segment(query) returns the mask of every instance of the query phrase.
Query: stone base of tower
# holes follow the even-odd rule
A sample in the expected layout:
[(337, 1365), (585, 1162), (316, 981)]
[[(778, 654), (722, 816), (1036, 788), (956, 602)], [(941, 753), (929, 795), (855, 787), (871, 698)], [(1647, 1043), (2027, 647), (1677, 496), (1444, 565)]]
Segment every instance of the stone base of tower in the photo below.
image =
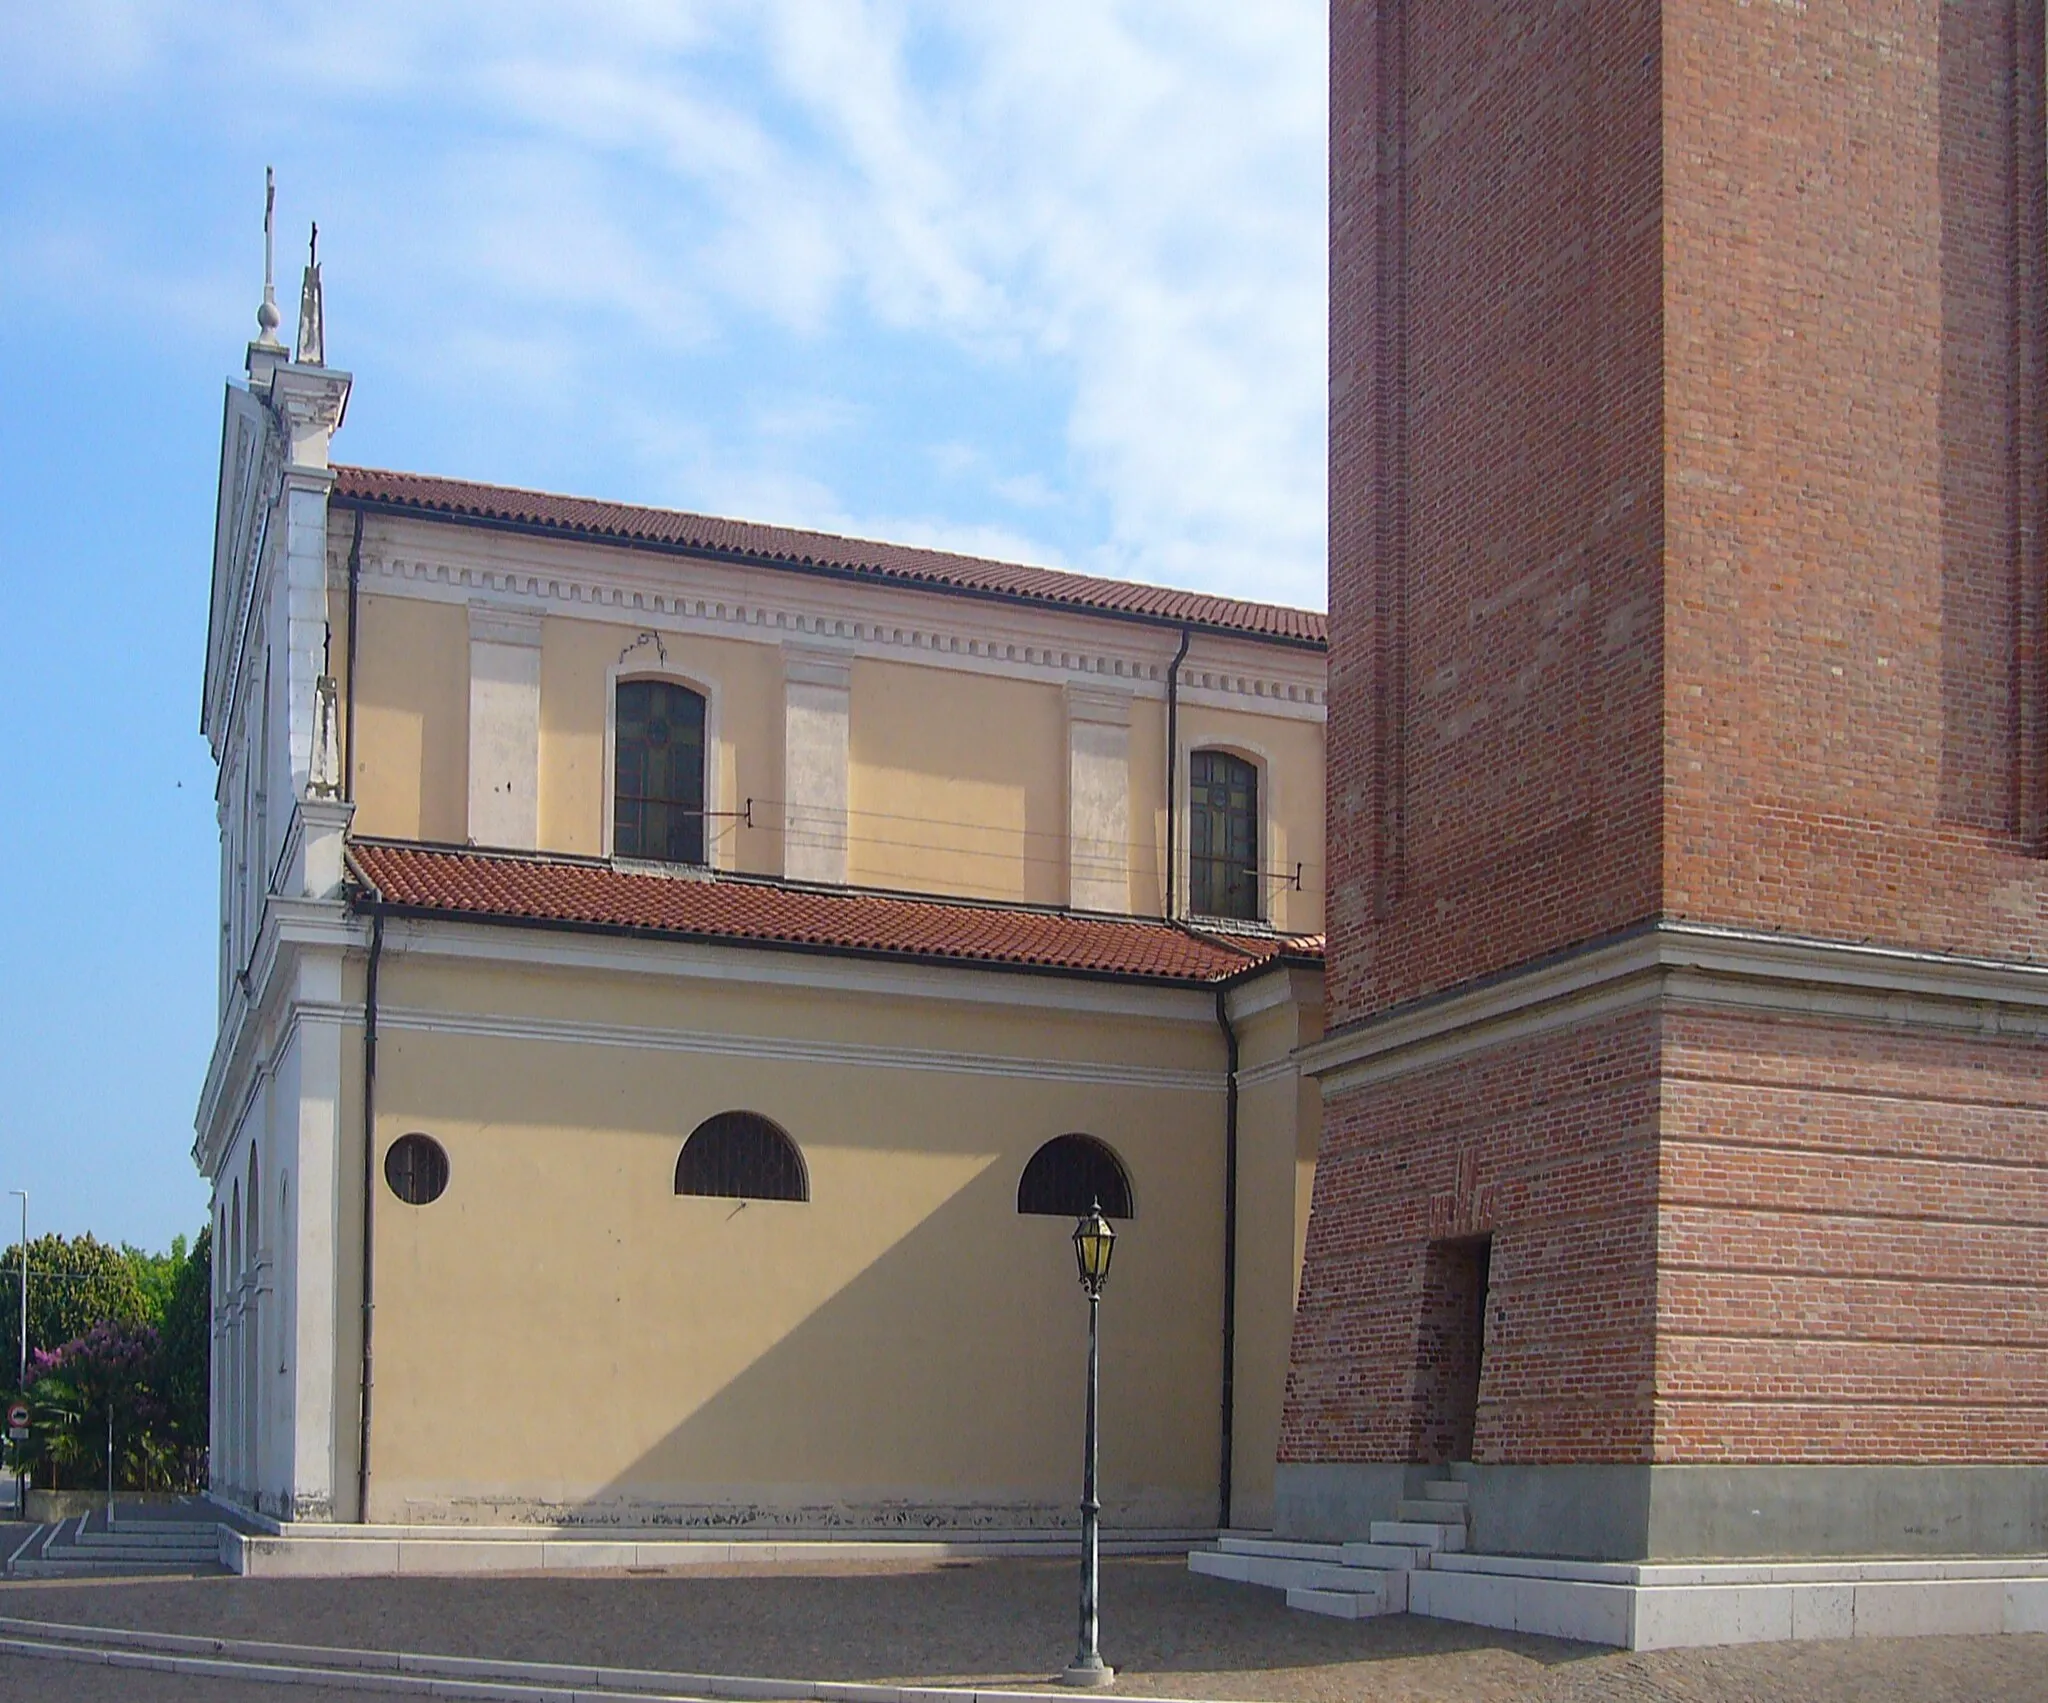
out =
[(1281, 1440), (1276, 1525), (1287, 1536), (1354, 1539), (1391, 1512), (1429, 1465), (1471, 1462), (1470, 1548), (1479, 1553), (1620, 1560), (2048, 1554), (2048, 969), (1660, 923), (1374, 1018), (1312, 1050), (1326, 1105)]

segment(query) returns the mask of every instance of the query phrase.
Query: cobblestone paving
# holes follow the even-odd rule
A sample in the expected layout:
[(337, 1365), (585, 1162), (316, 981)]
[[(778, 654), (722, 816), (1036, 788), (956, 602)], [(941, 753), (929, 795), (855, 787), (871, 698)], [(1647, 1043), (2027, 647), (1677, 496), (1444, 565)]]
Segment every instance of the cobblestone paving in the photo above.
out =
[[(0, 1615), (324, 1644), (789, 1677), (1043, 1684), (1072, 1649), (1072, 1566), (1033, 1561), (588, 1577), (326, 1581), (17, 1582), (0, 1587)], [(1346, 1623), (1286, 1611), (1277, 1594), (1195, 1577), (1176, 1560), (1120, 1560), (1104, 1564), (1104, 1649), (1128, 1694), (1268, 1703), (1334, 1703), (1340, 1699), (1462, 1703), (1934, 1703), (2048, 1703), (2048, 1636), (1916, 1639), (1631, 1654), (1408, 1617)], [(135, 1698), (312, 1703), (365, 1693), (233, 1684), (0, 1658), (0, 1698), (62, 1703)]]

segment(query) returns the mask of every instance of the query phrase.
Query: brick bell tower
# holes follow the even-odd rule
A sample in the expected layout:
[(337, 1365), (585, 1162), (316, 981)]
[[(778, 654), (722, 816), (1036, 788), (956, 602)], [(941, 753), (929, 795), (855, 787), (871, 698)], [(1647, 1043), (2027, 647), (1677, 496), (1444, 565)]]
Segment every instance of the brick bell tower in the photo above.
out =
[(2044, 634), (2044, 15), (2038, 1), (1740, 6), (1729, 0), (1338, 0), (1332, 9), (1330, 1035), (1308, 1058), (1326, 1100), (1280, 1452), (1279, 1525), (1287, 1536), (1358, 1536), (1434, 1463), (1467, 1460), (1475, 1550), (1602, 1558), (2048, 1552), (2048, 634)]

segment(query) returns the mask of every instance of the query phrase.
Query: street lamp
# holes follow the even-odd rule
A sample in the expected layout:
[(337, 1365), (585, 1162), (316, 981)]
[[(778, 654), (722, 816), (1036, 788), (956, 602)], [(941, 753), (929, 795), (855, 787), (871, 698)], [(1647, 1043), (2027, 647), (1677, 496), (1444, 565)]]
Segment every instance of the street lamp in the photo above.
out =
[(1098, 1649), (1098, 1533), (1097, 1462), (1098, 1446), (1097, 1401), (1099, 1370), (1098, 1339), (1099, 1300), (1110, 1268), (1115, 1235), (1097, 1200), (1077, 1223), (1072, 1236), (1080, 1279), (1090, 1301), (1086, 1405), (1079, 1638), (1075, 1659), (1062, 1676), (1063, 1683), (1076, 1686), (1102, 1686), (1114, 1679), (1114, 1670), (1103, 1662)]

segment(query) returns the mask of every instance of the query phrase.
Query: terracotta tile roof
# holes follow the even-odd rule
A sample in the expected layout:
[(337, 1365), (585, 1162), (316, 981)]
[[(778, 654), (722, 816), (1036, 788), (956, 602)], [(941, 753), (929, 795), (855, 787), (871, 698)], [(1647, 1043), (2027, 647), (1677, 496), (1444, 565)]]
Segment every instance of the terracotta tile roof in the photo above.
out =
[(1281, 958), (1321, 961), (1322, 939), (1196, 934), (1155, 922), (1081, 916), (1043, 910), (799, 888), (745, 877), (693, 878), (620, 870), (602, 861), (474, 851), (363, 838), (351, 843), (354, 862), (385, 905), (404, 911), (831, 951), (845, 954), (1023, 968), (1170, 983), (1206, 984)]
[(961, 595), (1020, 601), (1170, 625), (1184, 625), (1309, 648), (1327, 646), (1326, 616), (1312, 611), (782, 527), (402, 472), (338, 466), (334, 500), (348, 506), (476, 522), (761, 563), (766, 566), (905, 584)]

